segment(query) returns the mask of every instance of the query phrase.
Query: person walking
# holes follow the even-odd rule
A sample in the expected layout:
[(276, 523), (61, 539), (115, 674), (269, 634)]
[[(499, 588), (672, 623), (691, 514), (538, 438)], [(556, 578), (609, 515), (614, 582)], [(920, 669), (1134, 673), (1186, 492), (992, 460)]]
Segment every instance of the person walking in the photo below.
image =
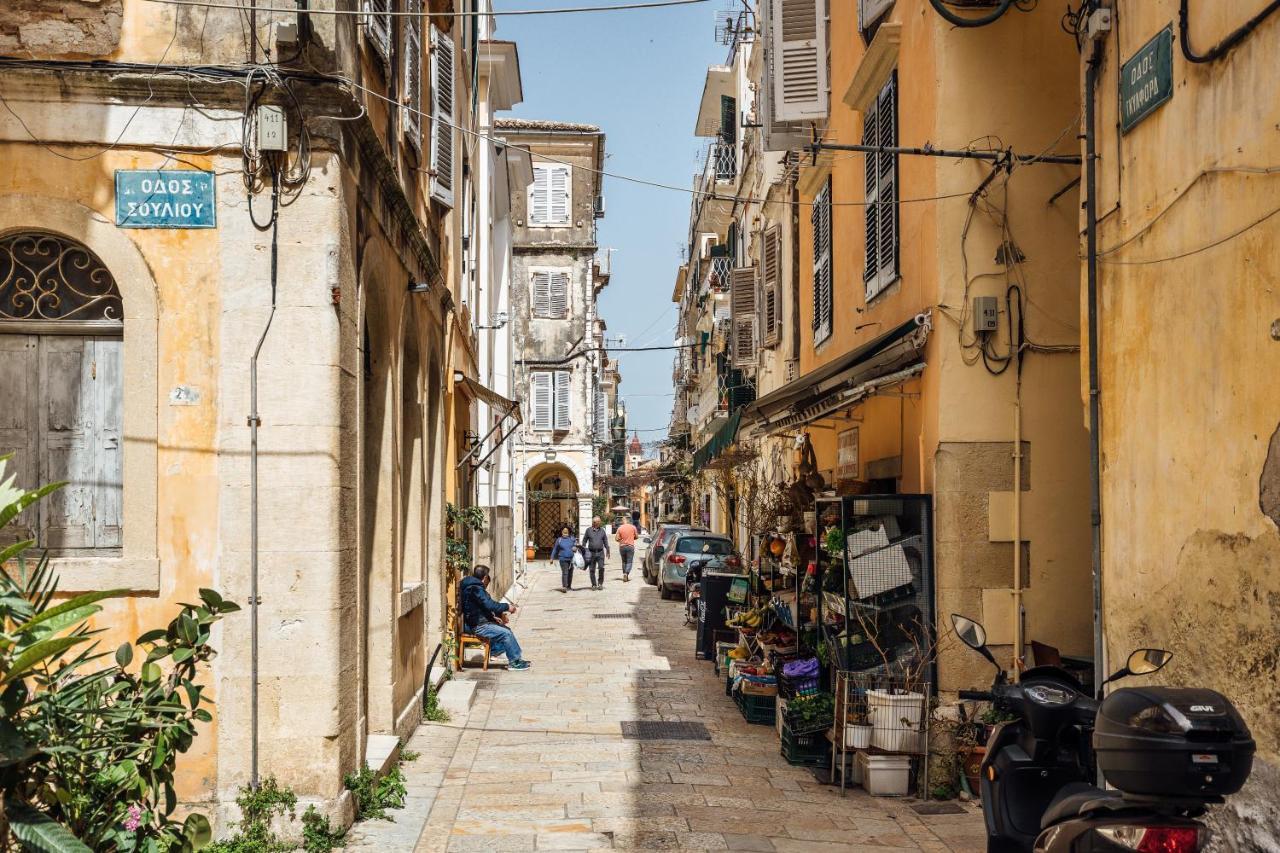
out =
[(635, 550), (635, 544), (638, 533), (637, 527), (630, 521), (626, 521), (617, 529), (616, 536), (622, 563), (623, 581), (629, 582)]
[(602, 520), (600, 516), (595, 516), (590, 527), (583, 533), (582, 544), (587, 553), (587, 564), (593, 590), (602, 590), (603, 586), (605, 567), (605, 561), (610, 555), (610, 548), (608, 538), (608, 533), (602, 526)]
[(572, 589), (572, 583), (574, 567), (573, 559), (576, 545), (576, 540), (567, 524), (560, 529), (560, 534), (553, 545), (551, 553), (551, 559), (559, 562), (562, 580), (560, 590), (563, 594)]

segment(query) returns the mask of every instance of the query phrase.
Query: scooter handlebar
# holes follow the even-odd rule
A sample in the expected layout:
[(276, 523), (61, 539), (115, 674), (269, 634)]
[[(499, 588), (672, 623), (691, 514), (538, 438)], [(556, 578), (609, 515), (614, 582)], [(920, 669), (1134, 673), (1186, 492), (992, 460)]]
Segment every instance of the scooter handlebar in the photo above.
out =
[(991, 692), (987, 691), (970, 690), (960, 689), (958, 693), (959, 698), (963, 700), (993, 701), (995, 697)]

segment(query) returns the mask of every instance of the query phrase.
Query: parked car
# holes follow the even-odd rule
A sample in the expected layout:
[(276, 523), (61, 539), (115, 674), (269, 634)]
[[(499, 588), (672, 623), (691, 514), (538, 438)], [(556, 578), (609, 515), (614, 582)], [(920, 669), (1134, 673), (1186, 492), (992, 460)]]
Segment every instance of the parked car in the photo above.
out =
[(732, 541), (729, 537), (704, 531), (686, 530), (675, 535), (661, 557), (658, 578), (659, 593), (663, 599), (681, 597), (685, 584), (685, 579), (689, 561), (696, 560), (704, 561), (703, 571), (741, 573), (744, 567), (740, 556), (735, 552)]
[(647, 544), (648, 548), (641, 562), (642, 575), (647, 583), (655, 586), (658, 582), (658, 570), (661, 556), (673, 535), (680, 532), (694, 530), (705, 530), (705, 528), (696, 528), (687, 524), (659, 522), (658, 526)]

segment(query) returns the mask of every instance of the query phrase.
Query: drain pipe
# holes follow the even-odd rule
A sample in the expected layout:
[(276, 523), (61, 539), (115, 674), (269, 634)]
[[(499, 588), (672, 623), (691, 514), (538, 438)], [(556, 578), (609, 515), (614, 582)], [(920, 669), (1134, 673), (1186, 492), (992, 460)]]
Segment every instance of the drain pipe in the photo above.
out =
[(258, 360), (276, 312), (277, 302), (279, 171), (272, 163), (272, 192), (270, 276), (271, 305), (268, 317), (250, 361), (250, 413), (247, 420), (250, 430), (251, 529), (250, 558), (250, 585), (251, 699), (251, 788), (257, 790), (260, 784), (259, 769), (259, 592), (259, 564), (258, 431), (261, 421), (258, 405)]
[(1101, 44), (1095, 44), (1085, 70), (1085, 191), (1088, 352), (1090, 471), (1090, 515), (1092, 546), (1091, 564), (1092, 572), (1094, 679), (1095, 694), (1101, 689), (1103, 676), (1102, 543), (1100, 463), (1101, 421), (1099, 366), (1097, 221), (1096, 124), (1095, 106), (1098, 70), (1101, 59)]

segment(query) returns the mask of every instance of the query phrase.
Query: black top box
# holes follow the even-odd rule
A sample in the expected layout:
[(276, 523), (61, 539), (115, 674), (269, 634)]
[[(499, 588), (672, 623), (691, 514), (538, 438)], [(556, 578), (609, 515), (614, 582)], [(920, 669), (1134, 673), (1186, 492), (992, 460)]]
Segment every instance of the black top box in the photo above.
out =
[(1246, 724), (1232, 704), (1218, 692), (1199, 688), (1145, 687), (1117, 689), (1101, 703), (1093, 739), (1098, 765), (1108, 783), (1126, 794), (1144, 797), (1160, 797), (1213, 800), (1239, 791), (1250, 774), (1256, 745)]

